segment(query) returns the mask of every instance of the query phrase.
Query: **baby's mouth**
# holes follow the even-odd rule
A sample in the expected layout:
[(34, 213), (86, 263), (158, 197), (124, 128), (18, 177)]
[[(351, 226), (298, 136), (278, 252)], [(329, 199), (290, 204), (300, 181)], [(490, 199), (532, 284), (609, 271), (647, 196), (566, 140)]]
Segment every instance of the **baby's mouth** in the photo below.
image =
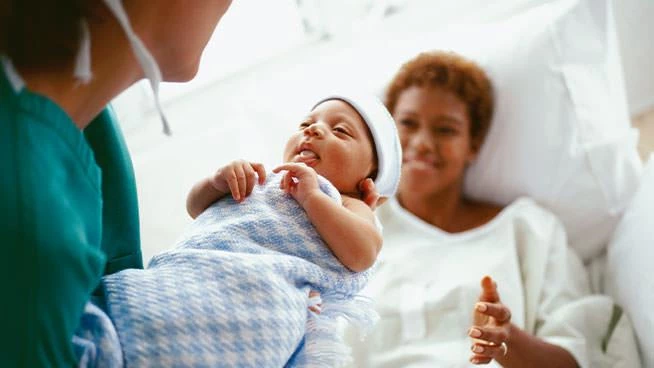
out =
[(306, 149), (302, 149), (298, 154), (301, 158), (306, 159), (317, 159), (318, 157), (318, 155), (314, 152), (310, 150)]
[(300, 162), (302, 162), (309, 166), (312, 166), (316, 164), (320, 158), (315, 152), (309, 149), (301, 149), (297, 154), (295, 161)]

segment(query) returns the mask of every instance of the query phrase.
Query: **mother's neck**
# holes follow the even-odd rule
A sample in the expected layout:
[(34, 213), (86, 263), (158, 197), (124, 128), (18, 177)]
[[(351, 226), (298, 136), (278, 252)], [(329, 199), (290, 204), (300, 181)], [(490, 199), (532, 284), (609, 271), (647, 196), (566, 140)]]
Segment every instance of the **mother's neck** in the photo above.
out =
[(398, 199), (401, 205), (407, 210), (424, 221), (448, 232), (455, 232), (462, 231), (460, 224), (461, 215), (465, 212), (467, 201), (463, 195), (462, 185), (457, 185), (437, 192), (423, 193), (407, 190), (400, 189), (398, 195)]
[(51, 99), (65, 111), (78, 128), (84, 129), (99, 112), (115, 97), (142, 77), (142, 70), (132, 53), (129, 43), (116, 22), (112, 20), (106, 20), (98, 24), (90, 24), (91, 35), (92, 69), (93, 77), (89, 83), (83, 84), (73, 76), (73, 70), (74, 66), (72, 62), (64, 68), (45, 70), (38, 70), (17, 68), (28, 89)]

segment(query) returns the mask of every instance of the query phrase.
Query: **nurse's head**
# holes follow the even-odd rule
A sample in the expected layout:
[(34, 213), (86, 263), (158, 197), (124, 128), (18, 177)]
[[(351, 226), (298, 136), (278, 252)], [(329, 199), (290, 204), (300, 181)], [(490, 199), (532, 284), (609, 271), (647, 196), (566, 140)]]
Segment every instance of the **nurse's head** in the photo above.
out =
[[(104, 57), (115, 57), (114, 63), (118, 68), (124, 60), (119, 58), (133, 57), (124, 31), (118, 23), (116, 15), (110, 12), (104, 0), (5, 0), (0, 3), (0, 53), (5, 53), (20, 70), (72, 70), (79, 51), (82, 34), (81, 20), (86, 19), (90, 29), (92, 54)], [(192, 79), (197, 72), (201, 54), (218, 22), (228, 9), (232, 0), (206, 0), (190, 2), (186, 0), (121, 0), (134, 33), (140, 38), (159, 65), (163, 80), (170, 81), (186, 81)]]

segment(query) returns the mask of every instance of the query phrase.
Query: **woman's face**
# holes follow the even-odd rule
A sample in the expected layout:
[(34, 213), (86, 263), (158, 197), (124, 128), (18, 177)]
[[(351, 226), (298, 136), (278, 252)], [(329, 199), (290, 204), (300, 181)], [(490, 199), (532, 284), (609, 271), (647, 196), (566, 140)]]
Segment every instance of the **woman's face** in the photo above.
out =
[(394, 118), (397, 124), (403, 151), (402, 179), (399, 191), (401, 195), (414, 194), (440, 194), (462, 185), (466, 165), (475, 158), (478, 150), (470, 135), (470, 120), (466, 104), (453, 93), (441, 88), (412, 86), (400, 94), (393, 113)]
[(219, 21), (226, 12), (232, 1), (228, 0), (205, 0), (199, 1), (177, 0), (163, 0), (151, 1), (139, 0), (137, 1), (126, 1), (126, 5), (135, 30), (158, 62), (164, 80), (178, 82), (190, 80), (196, 75), (202, 53)]

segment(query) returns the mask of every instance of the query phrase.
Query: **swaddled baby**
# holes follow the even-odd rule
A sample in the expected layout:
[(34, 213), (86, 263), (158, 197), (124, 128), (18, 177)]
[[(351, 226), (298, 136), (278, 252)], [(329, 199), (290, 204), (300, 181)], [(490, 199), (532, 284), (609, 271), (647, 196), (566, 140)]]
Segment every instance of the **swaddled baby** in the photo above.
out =
[[(401, 160), (400, 146), (394, 122), (382, 104), (374, 98), (339, 95), (320, 100), (289, 140), (284, 153), (284, 163), (268, 173), (262, 165), (241, 160), (230, 163), (192, 188), (188, 201), (189, 214), (197, 217), (174, 248), (155, 256), (146, 270), (127, 270), (105, 277), (106, 309), (115, 327), (127, 366), (223, 366), (228, 367), (337, 366), (347, 360), (347, 352), (334, 325), (336, 317), (342, 316), (363, 327), (372, 325), (376, 317), (369, 303), (357, 295), (365, 285), (381, 245), (381, 236), (372, 210), (362, 199), (362, 192), (370, 193), (373, 185), (381, 196), (392, 196), (398, 184)], [(321, 314), (310, 313), (307, 308), (315, 303), (309, 296), (310, 290), (318, 291), (322, 299)], [(220, 199), (204, 210), (216, 197)], [(200, 193), (214, 193), (208, 198)]]

